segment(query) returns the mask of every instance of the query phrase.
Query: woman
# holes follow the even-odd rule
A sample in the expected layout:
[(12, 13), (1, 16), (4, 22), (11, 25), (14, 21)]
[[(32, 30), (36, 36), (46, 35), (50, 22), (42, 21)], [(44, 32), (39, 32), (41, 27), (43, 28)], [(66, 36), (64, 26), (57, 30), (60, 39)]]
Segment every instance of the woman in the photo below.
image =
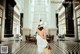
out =
[(43, 54), (44, 50), (46, 47), (48, 43), (46, 39), (46, 33), (44, 27), (42, 25), (38, 25), (37, 34), (37, 38), (36, 36), (37, 41), (37, 45), (38, 51), (39, 54)]

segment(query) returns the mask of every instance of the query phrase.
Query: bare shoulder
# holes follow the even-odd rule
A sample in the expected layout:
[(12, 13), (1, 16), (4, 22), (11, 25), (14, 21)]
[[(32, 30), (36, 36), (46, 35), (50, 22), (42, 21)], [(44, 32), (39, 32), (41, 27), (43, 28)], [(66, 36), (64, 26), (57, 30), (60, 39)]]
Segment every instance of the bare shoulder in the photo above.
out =
[(42, 30), (45, 32), (45, 29)]

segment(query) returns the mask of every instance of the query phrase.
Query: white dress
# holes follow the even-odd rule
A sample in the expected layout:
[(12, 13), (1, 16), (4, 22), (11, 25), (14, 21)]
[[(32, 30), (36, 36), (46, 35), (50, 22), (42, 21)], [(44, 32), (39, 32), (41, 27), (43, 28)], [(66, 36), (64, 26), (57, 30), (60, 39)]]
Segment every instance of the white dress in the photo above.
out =
[(43, 52), (44, 48), (46, 47), (48, 43), (46, 39), (44, 39), (39, 35), (37, 34), (36, 38), (37, 40), (37, 46), (38, 52)]

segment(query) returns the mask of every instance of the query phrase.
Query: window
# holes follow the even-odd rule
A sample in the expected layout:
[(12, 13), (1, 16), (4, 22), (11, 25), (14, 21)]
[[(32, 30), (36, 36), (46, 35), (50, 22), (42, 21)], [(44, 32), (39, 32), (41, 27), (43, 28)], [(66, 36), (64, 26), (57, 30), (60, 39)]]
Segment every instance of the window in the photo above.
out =
[(76, 11), (77, 21), (78, 31), (79, 41), (80, 39), (80, 8), (77, 10)]
[[(50, 13), (49, 9), (50, 11), (49, 7), (50, 9), (49, 2), (48, 1), (50, 0), (32, 0), (30, 3), (30, 13), (29, 11), (30, 14), (28, 15), (32, 17), (33, 21), (33, 22), (37, 22), (36, 23), (32, 23), (33, 26), (31, 27), (34, 28), (35, 28), (35, 29), (33, 29), (32, 30), (32, 32), (35, 31), (33, 36), (35, 33), (36, 31), (34, 30), (36, 30), (36, 29), (37, 26), (41, 18), (43, 21), (47, 21), (47, 18), (51, 15), (48, 13)], [(34, 11), (32, 12), (32, 8)], [(34, 6), (31, 5), (32, 3), (33, 5)], [(30, 15), (32, 14), (33, 16)], [(31, 8), (31, 6), (32, 6), (32, 7)], [(36, 19), (36, 20), (35, 21), (35, 19)], [(35, 25), (35, 26), (34, 27), (34, 25)]]
[(77, 19), (78, 27), (80, 26), (80, 10), (79, 8), (76, 12)]

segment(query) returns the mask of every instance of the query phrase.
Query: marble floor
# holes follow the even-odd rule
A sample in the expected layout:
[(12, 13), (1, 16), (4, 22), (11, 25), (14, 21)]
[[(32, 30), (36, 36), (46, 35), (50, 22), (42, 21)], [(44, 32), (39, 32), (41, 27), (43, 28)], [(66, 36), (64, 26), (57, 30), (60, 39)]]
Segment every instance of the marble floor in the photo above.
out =
[[(57, 41), (55, 42), (51, 42), (49, 43), (52, 49), (51, 50), (51, 54), (80, 54), (80, 42), (66, 41)], [(8, 42), (4, 42), (3, 45), (6, 45), (9, 46), (9, 51), (8, 49), (9, 53), (8, 54), (38, 54), (37, 51), (37, 45), (36, 44), (27, 42), (17, 41), (13, 42), (15, 41), (9, 41), (11, 42), (6, 43)], [(6, 44), (4, 44), (4, 43), (5, 43)], [(13, 46), (14, 45), (16, 46)], [(16, 49), (15, 50), (15, 48), (16, 48)], [(12, 52), (13, 52), (14, 53), (12, 53)]]

